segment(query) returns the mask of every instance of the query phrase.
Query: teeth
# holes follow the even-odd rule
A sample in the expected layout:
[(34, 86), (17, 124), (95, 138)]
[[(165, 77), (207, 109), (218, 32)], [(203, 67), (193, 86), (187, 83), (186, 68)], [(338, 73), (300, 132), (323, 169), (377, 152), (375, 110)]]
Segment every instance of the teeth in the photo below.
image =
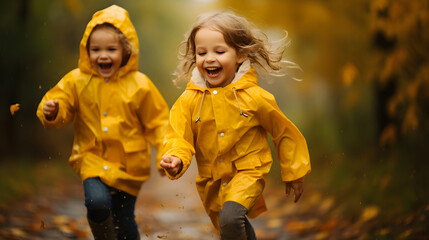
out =
[(210, 68), (205, 68), (210, 71), (213, 71), (219, 68), (213, 67), (208, 67)]

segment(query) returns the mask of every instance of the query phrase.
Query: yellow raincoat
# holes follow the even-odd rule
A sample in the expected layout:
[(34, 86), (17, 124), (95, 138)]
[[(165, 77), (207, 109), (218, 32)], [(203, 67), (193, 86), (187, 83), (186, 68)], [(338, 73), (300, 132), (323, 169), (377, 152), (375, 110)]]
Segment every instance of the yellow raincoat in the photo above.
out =
[(182, 176), (189, 167), (193, 154), (197, 160), (198, 172), (196, 181), (197, 189), (207, 212), (216, 228), (219, 229), (218, 223), (219, 213), (225, 201), (235, 201), (247, 208), (249, 217), (255, 217), (267, 209), (262, 194), (265, 182), (264, 178), (269, 171), (272, 163), (272, 157), (267, 138), (270, 132), (275, 145), (277, 156), (280, 161), (283, 181), (291, 181), (301, 178), (310, 172), (310, 161), (306, 141), (297, 128), (284, 115), (278, 107), (272, 94), (267, 92), (257, 85), (257, 75), (247, 59), (241, 66), (232, 83), (225, 87), (207, 88), (198, 70), (195, 68), (185, 91), (175, 103), (170, 112), (170, 122), (164, 144), (165, 155), (172, 155), (181, 159), (183, 163), (183, 170), (176, 176), (167, 175), (171, 179), (176, 179)]
[[(92, 19), (88, 24), (80, 44), (80, 55), (78, 67), (64, 76), (55, 87), (48, 91), (39, 104), (37, 115), (45, 128), (59, 128), (73, 121), (74, 125), (74, 140), (72, 152), (69, 162), (75, 172), (84, 180), (91, 177), (99, 177), (106, 184), (110, 186), (136, 196), (142, 184), (150, 175), (150, 157), (151, 151), (149, 143), (153, 145), (158, 152), (157, 163), (160, 161), (162, 144), (168, 120), (168, 106), (155, 86), (147, 76), (138, 71), (138, 56), (139, 48), (137, 34), (131, 22), (127, 11), (114, 5), (94, 14)], [(117, 28), (127, 37), (132, 47), (132, 53), (128, 62), (113, 76), (109, 79), (103, 79), (91, 65), (86, 47), (89, 36), (95, 26), (106, 22), (112, 24)], [(47, 120), (42, 112), (45, 101), (56, 98), (59, 102), (59, 111), (57, 117), (52, 121)]]

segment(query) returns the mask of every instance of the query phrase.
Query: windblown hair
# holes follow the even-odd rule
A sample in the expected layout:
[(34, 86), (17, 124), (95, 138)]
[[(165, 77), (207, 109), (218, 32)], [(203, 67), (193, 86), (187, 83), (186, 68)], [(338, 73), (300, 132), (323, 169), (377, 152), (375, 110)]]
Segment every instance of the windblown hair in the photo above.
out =
[(86, 44), (88, 54), (89, 54), (89, 50), (90, 46), (89, 47), (90, 39), (92, 34), (95, 30), (104, 29), (112, 29), (117, 33), (119, 37), (120, 43), (123, 49), (122, 61), (120, 67), (126, 65), (132, 53), (132, 47), (128, 40), (128, 38), (117, 28), (113, 25), (109, 23), (104, 23), (98, 25), (94, 27), (88, 39), (87, 46)]
[(243, 17), (228, 11), (224, 12), (212, 12), (200, 15), (189, 31), (185, 35), (185, 40), (180, 43), (178, 47), (179, 62), (174, 74), (176, 77), (173, 83), (177, 83), (181, 79), (189, 80), (191, 73), (196, 64), (196, 55), (195, 38), (197, 31), (203, 28), (207, 28), (218, 31), (223, 34), (226, 43), (236, 49), (237, 55), (244, 54), (248, 54), (248, 58), (253, 67), (261, 69), (271, 75), (280, 76), (286, 75), (282, 71), (282, 63), (286, 63), (297, 66), (293, 63), (281, 59), (286, 47), (290, 44), (287, 40), (287, 35), (278, 41), (278, 46), (274, 47), (269, 41), (267, 36), (260, 30)]

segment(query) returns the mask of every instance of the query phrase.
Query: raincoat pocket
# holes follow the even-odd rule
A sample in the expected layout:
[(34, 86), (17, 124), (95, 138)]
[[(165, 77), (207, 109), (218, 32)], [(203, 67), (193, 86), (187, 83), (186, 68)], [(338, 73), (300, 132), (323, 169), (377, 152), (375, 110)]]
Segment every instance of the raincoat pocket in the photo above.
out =
[(253, 169), (263, 166), (259, 157), (255, 155), (251, 155), (253, 156), (246, 156), (241, 158), (234, 161), (234, 165), (237, 170), (246, 170)]
[(211, 172), (211, 168), (210, 165), (206, 165), (198, 164), (198, 172), (199, 176), (203, 177), (204, 178), (211, 178), (212, 176)]
[(150, 156), (147, 150), (142, 151), (126, 153), (126, 171), (130, 174), (134, 176), (145, 176), (150, 174), (150, 166), (151, 162), (150, 161)]
[(148, 149), (148, 144), (146, 140), (144, 139), (134, 139), (136, 140), (132, 140), (124, 141), (123, 145), (124, 147), (124, 151), (127, 153), (142, 151), (144, 151)]

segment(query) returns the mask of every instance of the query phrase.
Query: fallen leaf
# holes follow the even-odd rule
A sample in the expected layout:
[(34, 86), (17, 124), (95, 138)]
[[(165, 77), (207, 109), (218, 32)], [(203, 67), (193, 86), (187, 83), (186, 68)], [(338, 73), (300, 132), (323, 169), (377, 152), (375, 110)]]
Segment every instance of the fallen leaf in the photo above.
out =
[(326, 231), (330, 231), (334, 229), (337, 226), (338, 222), (336, 219), (331, 219), (326, 222), (321, 224), (319, 227), (320, 230), (326, 232)]
[(162, 239), (168, 237), (165, 235), (157, 235), (157, 238)]
[(343, 84), (346, 86), (350, 86), (355, 80), (356, 79), (359, 72), (355, 65), (351, 63), (349, 63), (345, 65), (342, 70), (342, 76)]
[(378, 215), (380, 210), (379, 207), (375, 206), (370, 206), (365, 208), (361, 216), (361, 221), (365, 222), (377, 216)]
[(412, 234), (413, 230), (411, 229), (409, 229), (400, 234), (400, 238), (402, 239), (406, 239), (408, 236)]
[(320, 211), (322, 212), (326, 212), (333, 206), (335, 201), (333, 197), (327, 197), (320, 205)]
[(43, 219), (41, 220), (40, 229), (45, 229), (45, 223)]
[(382, 236), (386, 235), (391, 231), (389, 229), (385, 228), (381, 229), (380, 228), (379, 234)]
[(302, 232), (309, 229), (314, 228), (318, 222), (318, 220), (316, 219), (312, 219), (304, 221), (298, 220), (293, 220), (287, 223), (285, 227), (286, 230), (294, 232)]
[(17, 104), (10, 105), (10, 109), (11, 115), (14, 115), (16, 111), (17, 111), (21, 108), (19, 106), (21, 105), (17, 103)]
[(266, 225), (266, 227), (271, 228), (275, 228), (280, 227), (283, 223), (282, 219), (277, 218), (275, 219), (269, 219)]
[(53, 223), (58, 226), (61, 225), (65, 225), (69, 223), (70, 219), (69, 217), (62, 215), (58, 215), (53, 218)]
[(320, 232), (316, 234), (315, 239), (318, 240), (324, 239), (328, 238), (330, 233), (328, 232)]
[(26, 237), (26, 233), (22, 230), (19, 228), (13, 228), (12, 227), (11, 232), (14, 237), (24, 238)]

